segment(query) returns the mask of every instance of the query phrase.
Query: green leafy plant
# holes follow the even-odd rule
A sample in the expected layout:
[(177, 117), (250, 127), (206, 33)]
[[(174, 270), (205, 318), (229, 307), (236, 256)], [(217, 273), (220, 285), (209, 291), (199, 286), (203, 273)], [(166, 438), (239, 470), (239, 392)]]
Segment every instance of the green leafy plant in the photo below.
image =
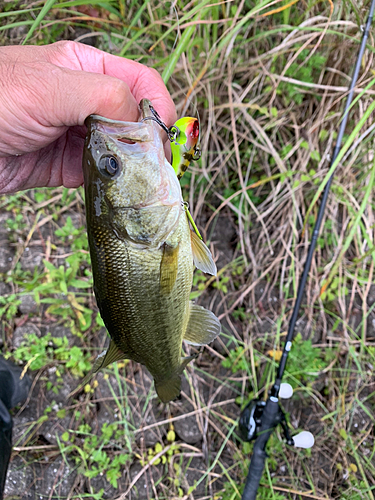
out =
[[(309, 57), (309, 50), (303, 49), (299, 54), (297, 59), (288, 68), (285, 75), (290, 78), (304, 82), (311, 83), (315, 82), (321, 68), (325, 66), (326, 60), (325, 56), (316, 53)], [(280, 82), (278, 89), (278, 93), (282, 94), (285, 100), (287, 105), (291, 102), (298, 104), (302, 103), (305, 95), (304, 91), (297, 85), (287, 82)]]
[[(117, 449), (122, 441), (124, 442), (123, 432), (118, 423), (104, 423), (101, 428), (101, 433), (99, 436), (91, 433), (91, 427), (87, 424), (80, 425), (77, 432), (67, 431), (62, 434), (61, 438), (64, 443), (71, 442), (64, 449), (64, 453), (73, 453), (75, 461), (79, 467), (81, 472), (85, 477), (92, 478), (105, 474), (106, 478), (114, 488), (118, 488), (118, 480), (121, 476), (122, 467), (131, 460), (131, 452), (122, 450), (120, 453), (111, 453), (103, 448), (110, 447), (112, 441), (117, 443)], [(83, 437), (83, 441), (81, 445), (75, 444), (75, 442)]]
[[(249, 364), (247, 357), (248, 350), (242, 346), (238, 346), (235, 348), (229, 350), (229, 354), (222, 362), (222, 366), (225, 368), (231, 369), (232, 373), (245, 372), (248, 370)], [(257, 356), (255, 353), (256, 358), (254, 359), (258, 360)]]
[[(14, 359), (27, 365), (32, 370), (38, 370), (57, 361), (68, 369), (76, 377), (81, 377), (88, 372), (91, 366), (89, 359), (89, 354), (85, 354), (82, 348), (75, 346), (69, 346), (69, 342), (66, 336), (62, 337), (52, 337), (50, 333), (40, 337), (33, 333), (26, 335), (20, 346), (12, 353)], [(9, 358), (11, 353), (8, 353)]]
[(3, 318), (9, 321), (16, 315), (18, 308), (21, 303), (21, 301), (16, 294), (12, 294), (8, 295), (0, 296), (0, 318)]
[(318, 347), (314, 347), (311, 339), (303, 340), (301, 333), (298, 333), (293, 341), (293, 346), (290, 352), (288, 361), (286, 378), (292, 378), (303, 382), (309, 384), (318, 376), (323, 369), (325, 369), (335, 356), (335, 352), (324, 352)]
[[(341, 297), (348, 295), (349, 291), (347, 287), (342, 284), (342, 279), (339, 278), (341, 277), (335, 277), (329, 285), (327, 289), (326, 288), (322, 294), (321, 292), (321, 299), (324, 301), (332, 302), (338, 298)], [(321, 285), (324, 286), (324, 283)]]
[(227, 285), (230, 279), (230, 277), (221, 275), (218, 279), (218, 280), (214, 282), (212, 286), (223, 292), (224, 294), (228, 293), (228, 290)]
[(50, 305), (47, 311), (49, 314), (59, 316), (71, 323), (72, 315), (76, 318), (80, 331), (84, 331), (88, 329), (91, 324), (93, 311), (84, 305), (86, 301), (85, 296), (78, 297), (76, 290), (88, 289), (92, 287), (92, 277), (85, 278), (77, 276), (80, 268), (80, 258), (67, 258), (68, 268), (61, 265), (57, 267), (50, 262), (44, 260), (45, 268), (45, 277), (43, 281), (36, 284), (26, 284), (25, 286), (33, 292), (36, 302)]

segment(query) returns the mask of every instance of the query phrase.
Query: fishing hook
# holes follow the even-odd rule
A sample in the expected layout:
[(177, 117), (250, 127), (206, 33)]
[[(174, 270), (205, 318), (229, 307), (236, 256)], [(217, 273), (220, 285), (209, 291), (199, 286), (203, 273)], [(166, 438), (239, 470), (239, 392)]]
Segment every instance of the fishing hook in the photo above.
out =
[(157, 112), (151, 104), (149, 108), (152, 113), (154, 116), (145, 117), (140, 121), (152, 120), (156, 122), (166, 133), (170, 142), (176, 142), (180, 134), (180, 130), (174, 125), (172, 125), (169, 129), (167, 126), (161, 119), (160, 115)]
[[(239, 424), (241, 433), (246, 441), (256, 440), (254, 446), (248, 474), (243, 494), (241, 500), (255, 500), (267, 458), (266, 447), (270, 436), (278, 424), (282, 424), (287, 444), (299, 447), (311, 447), (313, 443), (313, 436), (309, 433), (302, 433), (294, 437), (290, 437), (285, 415), (279, 403), (279, 398), (283, 398), (286, 384), (282, 384), (282, 378), (284, 373), (289, 352), (292, 346), (292, 341), (302, 299), (324, 214), (329, 192), (333, 177), (333, 172), (325, 185), (305, 264), (299, 285), (296, 300), (290, 321), (286, 338), (275, 381), (269, 393), (267, 401), (253, 400), (245, 408), (241, 415)], [(330, 166), (331, 168), (339, 153), (347, 122), (349, 111), (353, 98), (355, 85), (357, 81), (366, 44), (375, 9), (375, 0), (372, 0), (367, 21), (363, 29), (361, 25), (362, 38), (341, 122), (335, 147), (331, 159)]]

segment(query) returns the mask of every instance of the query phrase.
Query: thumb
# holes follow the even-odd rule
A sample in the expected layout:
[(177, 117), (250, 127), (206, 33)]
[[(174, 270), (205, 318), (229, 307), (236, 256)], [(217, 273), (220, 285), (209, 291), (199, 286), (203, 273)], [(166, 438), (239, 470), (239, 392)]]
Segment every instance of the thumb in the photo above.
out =
[[(51, 66), (48, 81), (44, 83), (44, 88), (40, 91), (41, 105), (38, 111), (34, 105), (35, 115), (40, 123), (47, 126), (67, 126), (82, 125), (87, 117), (92, 114), (96, 114), (117, 120), (132, 121), (138, 121), (138, 106), (127, 84), (123, 81), (107, 75), (69, 69), (47, 64), (47, 66)], [(45, 62), (41, 68), (35, 69), (34, 78), (37, 80), (41, 70), (45, 78)]]
[(20, 63), (15, 62), (11, 73), (0, 66), (0, 74), (3, 79), (0, 97), (0, 156), (8, 154), (22, 154), (35, 151), (50, 144), (62, 135), (71, 126), (82, 125), (89, 114), (98, 114), (113, 119), (128, 121), (137, 121), (139, 112), (137, 104), (125, 82), (111, 76), (59, 67), (53, 64), (44, 62)]
[[(44, 117), (50, 116), (50, 124), (54, 126), (64, 125), (68, 126), (83, 125), (86, 118), (91, 114), (97, 114), (114, 120), (137, 121), (139, 114), (138, 105), (127, 84), (122, 80), (103, 74), (72, 70), (65, 68), (56, 68), (57, 78), (51, 89), (54, 93), (53, 107), (44, 108)], [(38, 120), (43, 120), (41, 115)]]

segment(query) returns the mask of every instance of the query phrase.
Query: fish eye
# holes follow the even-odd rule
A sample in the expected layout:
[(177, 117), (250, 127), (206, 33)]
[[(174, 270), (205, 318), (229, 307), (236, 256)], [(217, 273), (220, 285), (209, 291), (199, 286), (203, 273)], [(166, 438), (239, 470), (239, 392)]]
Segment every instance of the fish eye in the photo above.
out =
[(100, 163), (99, 166), (102, 172), (112, 177), (117, 173), (120, 167), (119, 162), (117, 158), (111, 155), (109, 156), (105, 156), (100, 159)]

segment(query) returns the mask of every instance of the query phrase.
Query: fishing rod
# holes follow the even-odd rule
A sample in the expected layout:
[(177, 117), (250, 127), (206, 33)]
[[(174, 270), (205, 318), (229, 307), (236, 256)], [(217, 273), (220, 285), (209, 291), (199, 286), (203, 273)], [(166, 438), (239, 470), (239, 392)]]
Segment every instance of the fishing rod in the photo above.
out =
[[(254, 399), (247, 405), (241, 415), (239, 425), (240, 431), (244, 440), (249, 441), (255, 440), (248, 474), (243, 494), (241, 500), (255, 500), (267, 457), (266, 446), (273, 431), (280, 423), (283, 429), (287, 444), (295, 447), (310, 448), (314, 443), (314, 439), (311, 433), (303, 431), (296, 436), (291, 437), (285, 415), (279, 403), (279, 399), (291, 397), (293, 390), (289, 384), (283, 384), (282, 381), (289, 353), (292, 346), (292, 341), (305, 287), (310, 269), (314, 252), (322, 222), (330, 188), (333, 178), (333, 172), (327, 182), (324, 189), (306, 260), (298, 289), (297, 295), (275, 380), (266, 401)], [(344, 111), (330, 165), (331, 168), (339, 153), (347, 122), (349, 110), (354, 96), (354, 90), (358, 77), (375, 9), (375, 0), (371, 0), (368, 18), (364, 27), (360, 27), (363, 32), (351, 83), (349, 87)]]

